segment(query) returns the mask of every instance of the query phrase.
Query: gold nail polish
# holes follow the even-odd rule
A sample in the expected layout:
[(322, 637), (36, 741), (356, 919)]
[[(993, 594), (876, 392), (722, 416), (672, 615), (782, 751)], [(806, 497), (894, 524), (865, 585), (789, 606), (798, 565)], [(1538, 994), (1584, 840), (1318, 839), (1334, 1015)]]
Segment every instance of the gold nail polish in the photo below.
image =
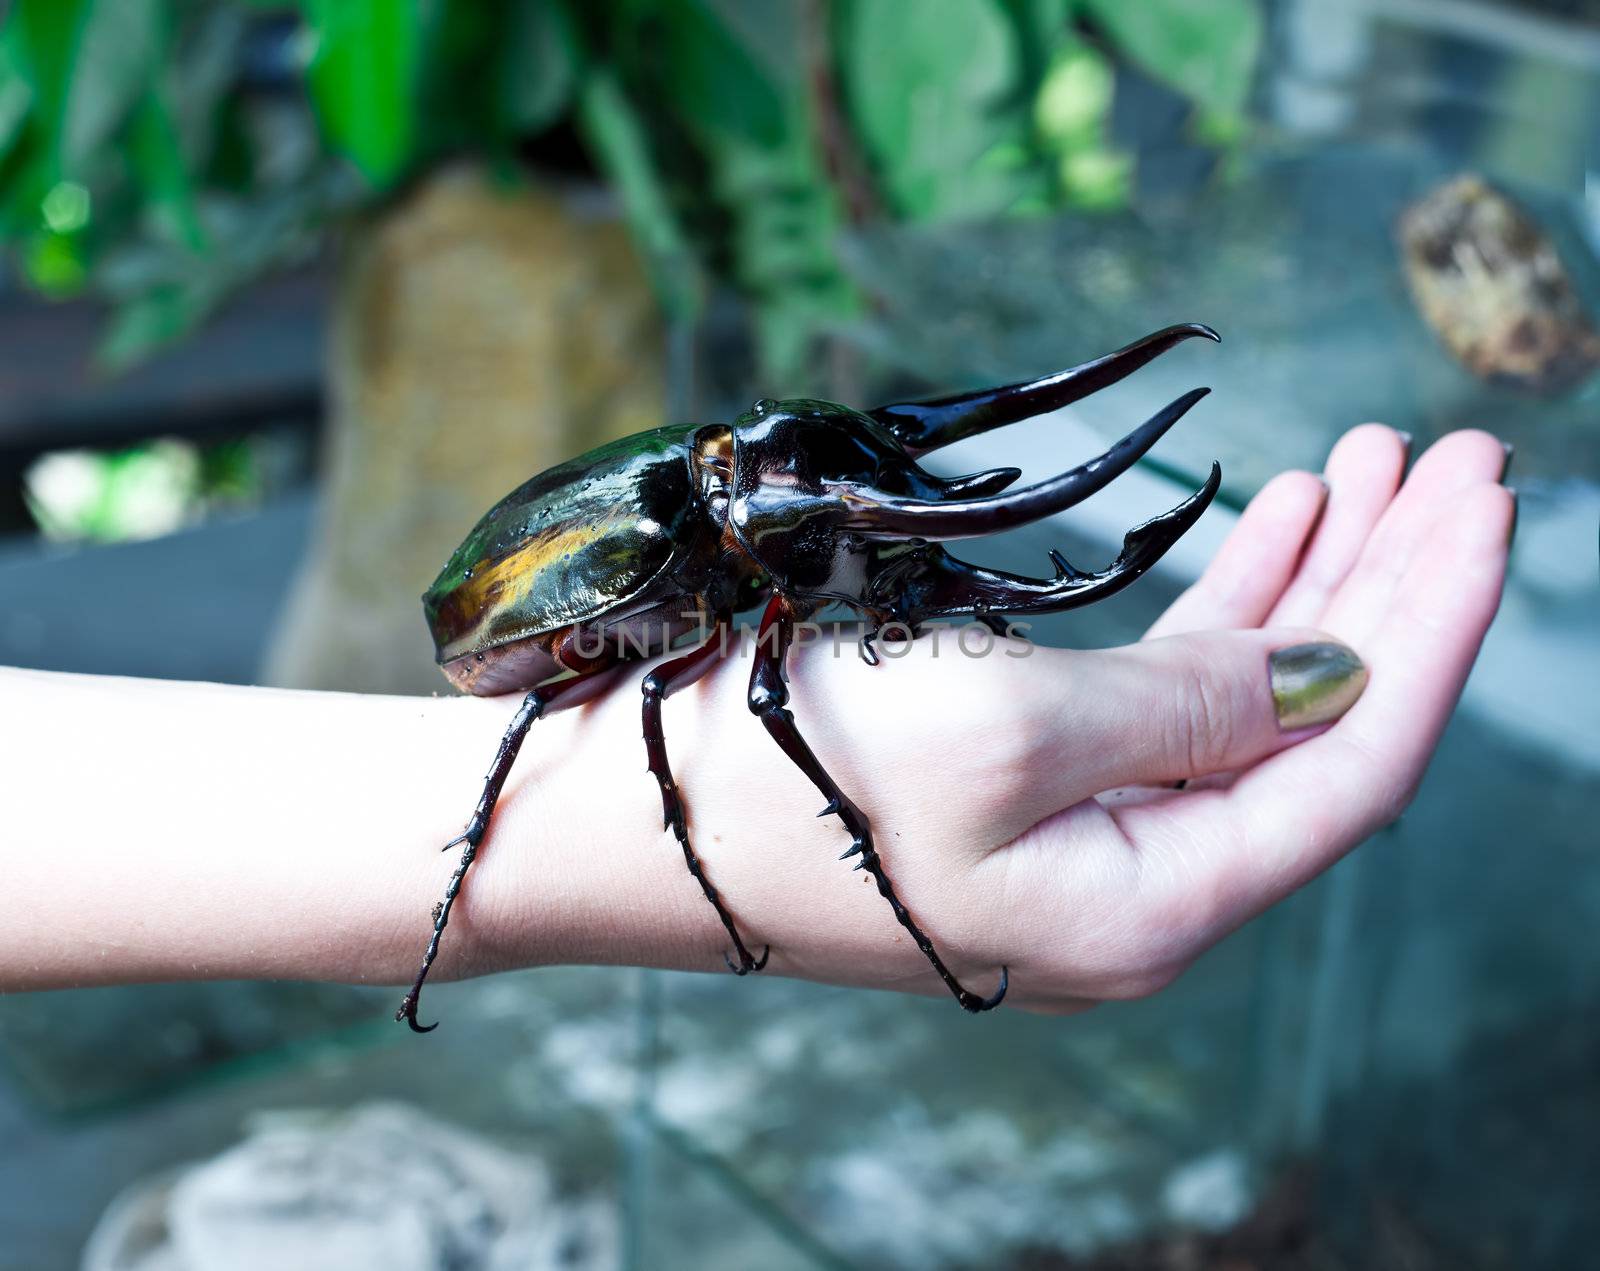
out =
[(1296, 645), (1275, 651), (1269, 657), (1269, 675), (1275, 710), (1280, 729), (1289, 731), (1328, 723), (1342, 716), (1360, 696), (1367, 683), (1368, 673), (1360, 658), (1345, 645), (1331, 641)]

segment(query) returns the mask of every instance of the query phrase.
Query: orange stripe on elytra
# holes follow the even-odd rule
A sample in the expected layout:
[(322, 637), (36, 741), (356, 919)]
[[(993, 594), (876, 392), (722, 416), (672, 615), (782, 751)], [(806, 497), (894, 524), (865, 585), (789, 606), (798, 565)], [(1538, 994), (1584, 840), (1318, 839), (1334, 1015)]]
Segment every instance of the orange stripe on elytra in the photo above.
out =
[(451, 591), (438, 608), (438, 621), (445, 643), (455, 643), (499, 612), (521, 605), (542, 571), (614, 532), (620, 517), (608, 517), (596, 522), (555, 528), (533, 537), (515, 551), (487, 565), (475, 566), (471, 575)]

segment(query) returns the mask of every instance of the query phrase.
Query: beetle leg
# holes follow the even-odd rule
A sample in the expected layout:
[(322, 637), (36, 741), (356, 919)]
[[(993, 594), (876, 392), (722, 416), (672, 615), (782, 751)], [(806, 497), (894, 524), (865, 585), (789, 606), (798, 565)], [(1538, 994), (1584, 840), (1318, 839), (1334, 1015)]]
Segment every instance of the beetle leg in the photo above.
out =
[(1117, 559), (1102, 572), (1089, 574), (1075, 569), (1057, 552), (1049, 553), (1056, 572), (1049, 578), (1033, 578), (970, 564), (947, 554), (942, 548), (930, 545), (905, 584), (905, 605), (920, 622), (949, 617), (967, 617), (983, 623), (998, 635), (1007, 631), (996, 615), (1057, 612), (1092, 603), (1116, 593), (1154, 566), (1203, 513), (1217, 491), (1221, 474), (1216, 469), (1203, 487), (1180, 505), (1129, 531)]
[(987, 999), (964, 989), (945, 965), (927, 935), (920, 929), (899, 899), (875, 849), (867, 817), (836, 785), (800, 734), (787, 707), (788, 695), (784, 663), (793, 632), (794, 615), (786, 599), (776, 591), (769, 601), (760, 624), (747, 703), (785, 753), (824, 795), (827, 803), (822, 815), (836, 814), (852, 837), (852, 846), (843, 856), (860, 855), (856, 869), (865, 869), (873, 876), (880, 894), (965, 1011), (975, 1013), (994, 1009), (1004, 997), (1008, 986), (1008, 971), (1002, 967), (998, 989)]
[(420, 993), (434, 961), (455, 900), (480, 847), (505, 783), (530, 727), (558, 697), (610, 663), (608, 661), (583, 670), (575, 677), (529, 690), (502, 737), (493, 762), (485, 778), (478, 803), (463, 832), (444, 846), (442, 852), (461, 845), (462, 855), (433, 914), (433, 929), (418, 974), (396, 1013), (395, 1020), (407, 1023), (414, 1032), (424, 1033), (436, 1028), (438, 1024), (420, 1025), (416, 1019)]
[(674, 692), (697, 681), (722, 651), (722, 643), (729, 629), (729, 614), (719, 614), (705, 641), (693, 649), (654, 668), (643, 680), (643, 733), (649, 760), (649, 769), (660, 785), (663, 803), (664, 828), (671, 827), (683, 851), (690, 874), (695, 878), (727, 931), (738, 956), (738, 964), (723, 954), (730, 970), (741, 976), (765, 968), (770, 951), (769, 945), (758, 960), (750, 954), (718, 892), (706, 874), (690, 842), (683, 802), (673, 777), (667, 755), (661, 717), (663, 700)]

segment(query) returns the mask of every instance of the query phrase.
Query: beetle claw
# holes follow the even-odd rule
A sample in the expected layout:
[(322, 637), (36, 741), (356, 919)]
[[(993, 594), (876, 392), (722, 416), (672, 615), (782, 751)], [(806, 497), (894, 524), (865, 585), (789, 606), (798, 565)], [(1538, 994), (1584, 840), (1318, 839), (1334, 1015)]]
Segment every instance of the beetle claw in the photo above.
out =
[(981, 998), (974, 994), (964, 990), (958, 999), (963, 1009), (973, 1014), (985, 1012), (994, 1009), (1003, 1001), (1008, 989), (1008, 968), (1003, 966), (1001, 970), (1000, 982), (995, 992), (987, 998)]
[(737, 976), (742, 977), (752, 972), (759, 972), (764, 969), (767, 964), (770, 953), (770, 944), (764, 947), (763, 953), (759, 959), (751, 958), (747, 950), (739, 947), (740, 961), (736, 964), (724, 951), (723, 956), (729, 970)]
[(409, 993), (403, 998), (402, 1003), (395, 1016), (396, 1021), (406, 1023), (413, 1032), (421, 1034), (430, 1032), (438, 1027), (437, 1022), (427, 1025), (422, 1025), (418, 1023), (416, 1016), (418, 1001), (417, 994)]

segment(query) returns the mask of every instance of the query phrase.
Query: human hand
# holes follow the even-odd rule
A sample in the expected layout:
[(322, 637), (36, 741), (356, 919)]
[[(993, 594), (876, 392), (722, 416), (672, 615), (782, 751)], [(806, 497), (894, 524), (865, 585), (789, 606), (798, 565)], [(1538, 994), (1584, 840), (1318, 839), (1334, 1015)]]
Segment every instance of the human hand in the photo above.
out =
[[(1404, 479), (1405, 443), (1393, 430), (1371, 424), (1349, 432), (1331, 452), (1324, 483), (1307, 473), (1285, 473), (1264, 487), (1203, 576), (1136, 646), (1102, 651), (1032, 650), (1030, 656), (937, 657), (927, 638), (877, 668), (814, 644), (791, 655), (792, 708), (801, 730), (836, 781), (871, 816), (878, 848), (904, 902), (967, 988), (986, 995), (1008, 965), (1012, 1006), (1055, 1012), (1156, 991), (1224, 935), (1316, 875), (1403, 810), (1422, 776), (1498, 603), (1514, 514), (1502, 444), (1484, 432), (1456, 432), (1431, 448)], [(529, 753), (560, 756), (502, 806), (467, 918), (471, 971), (531, 961), (632, 961), (700, 969), (720, 968), (725, 936), (668, 834), (640, 836), (660, 823), (653, 785), (618, 738), (637, 739), (637, 695), (617, 688), (597, 704), (543, 722)], [(748, 659), (734, 659), (666, 705), (665, 730), (699, 854), (753, 949), (771, 944), (770, 973), (919, 992), (945, 991), (867, 878), (836, 858), (849, 841), (833, 818), (815, 819), (820, 798), (744, 709)], [(1270, 653), (1334, 640), (1357, 652), (1371, 680), (1334, 726), (1281, 728), (1274, 706)], [(1359, 678), (1324, 686), (1324, 716), (1359, 692)], [(1170, 783), (1203, 778), (1180, 793)]]

